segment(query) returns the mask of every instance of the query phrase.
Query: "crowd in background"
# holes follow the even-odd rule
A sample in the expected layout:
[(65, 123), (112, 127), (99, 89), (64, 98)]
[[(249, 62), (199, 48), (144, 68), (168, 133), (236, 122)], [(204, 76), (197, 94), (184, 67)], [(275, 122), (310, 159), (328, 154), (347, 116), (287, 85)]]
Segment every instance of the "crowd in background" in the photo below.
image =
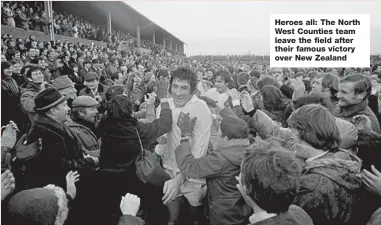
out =
[[(112, 29), (111, 34), (108, 34), (106, 26), (104, 26), (90, 22), (62, 10), (57, 11), (53, 11), (53, 19), (48, 18), (44, 9), (43, 2), (10, 2), (6, 1), (1, 3), (1, 7), (2, 13), (1, 24), (13, 27), (18, 27), (27, 30), (34, 30), (49, 33), (49, 25), (52, 25), (55, 34), (91, 40), (102, 41), (106, 42), (110, 48), (116, 48), (122, 41), (126, 41), (136, 48), (138, 39), (129, 33), (115, 28)], [(161, 52), (163, 46), (159, 44), (154, 44), (153, 42), (142, 39), (141, 42), (141, 47), (148, 49), (157, 53)]]
[[(269, 56), (197, 56), (187, 57), (183, 54), (164, 51), (149, 41), (142, 41), (142, 46), (153, 50), (144, 54), (137, 49), (132, 35), (118, 31), (108, 37), (108, 47), (56, 41), (42, 42), (31, 36), (25, 40), (2, 33), (1, 51), (2, 191), (2, 223), (20, 225), (29, 224), (60, 225), (98, 224), (207, 225), (247, 224), (312, 225), (379, 225), (381, 220), (381, 64), (379, 55), (370, 56), (371, 65), (367, 68), (270, 68)], [(158, 176), (143, 179), (139, 162), (143, 151), (156, 167)], [(62, 23), (76, 23), (87, 31), (86, 38), (99, 38), (94, 26), (64, 13)], [(11, 15), (22, 3), (2, 4), (2, 10)], [(25, 3), (21, 7), (39, 8), (39, 3)], [(1, 20), (11, 27), (12, 15)], [(119, 41), (128, 41), (123, 48), (118, 45)], [(60, 25), (60, 32), (67, 35), (65, 27)]]

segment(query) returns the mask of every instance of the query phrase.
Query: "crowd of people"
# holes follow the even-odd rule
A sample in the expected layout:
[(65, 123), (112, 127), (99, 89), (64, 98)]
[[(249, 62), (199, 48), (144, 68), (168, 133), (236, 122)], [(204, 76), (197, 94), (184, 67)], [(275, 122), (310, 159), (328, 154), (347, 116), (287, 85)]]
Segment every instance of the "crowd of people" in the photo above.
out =
[[(47, 225), (112, 224), (127, 225), (136, 224), (227, 225), (231, 224), (328, 225), (381, 225), (381, 56), (371, 56), (370, 68), (270, 68), (269, 56), (198, 56), (188, 57), (179, 53), (168, 54), (149, 41), (141, 43), (152, 52), (142, 54), (133, 43), (131, 35), (116, 31), (117, 39), (132, 44), (120, 49), (114, 40), (106, 47), (57, 41), (43, 42), (32, 36), (25, 40), (4, 33), (1, 44), (2, 158), (1, 166), (2, 223), (19, 225), (40, 224)], [(64, 14), (65, 23), (72, 23), (79, 20)], [(93, 30), (93, 26), (79, 21), (85, 29)], [(4, 2), (3, 10), (14, 7)]]
[[(72, 37), (106, 42), (110, 48), (115, 48), (123, 41), (127, 42), (137, 48), (137, 41), (136, 37), (127, 32), (114, 28), (111, 30), (111, 34), (108, 33), (106, 26), (99, 25), (85, 20), (60, 9), (54, 9), (53, 14), (53, 18), (48, 18), (44, 9), (43, 2), (18, 2), (6, 1), (1, 3), (1, 7), (2, 13), (1, 24), (13, 27), (18, 27), (27, 30), (34, 30), (49, 33), (49, 26), (52, 25), (55, 34), (68, 36)], [(156, 53), (162, 52), (163, 46), (160, 44), (155, 44), (151, 41), (141, 39), (141, 47), (148, 49)]]

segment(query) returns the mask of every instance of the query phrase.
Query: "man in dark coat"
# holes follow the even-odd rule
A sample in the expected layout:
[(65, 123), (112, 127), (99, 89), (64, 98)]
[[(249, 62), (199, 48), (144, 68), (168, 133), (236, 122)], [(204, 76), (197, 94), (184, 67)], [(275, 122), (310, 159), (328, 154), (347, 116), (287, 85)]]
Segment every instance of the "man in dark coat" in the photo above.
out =
[[(143, 123), (132, 117), (132, 103), (129, 97), (124, 95), (118, 95), (114, 97), (109, 101), (107, 111), (98, 125), (96, 134), (102, 141), (99, 160), (100, 175), (97, 179), (102, 181), (97, 188), (101, 193), (108, 192), (113, 194), (101, 196), (103, 202), (104, 208), (97, 209), (101, 215), (96, 215), (100, 220), (107, 221), (109, 225), (113, 219), (108, 215), (115, 215), (115, 211), (119, 211), (118, 204), (121, 195), (123, 195), (127, 192), (138, 195), (142, 200), (143, 207), (148, 213), (147, 223), (161, 224), (155, 216), (151, 217), (154, 213), (160, 217), (166, 214), (161, 200), (162, 194), (162, 188), (158, 188), (151, 185), (142, 183), (137, 176), (135, 162), (140, 155), (143, 148), (148, 145), (151, 141), (170, 131), (172, 123), (172, 112), (166, 99), (167, 95), (168, 82), (158, 86), (157, 96), (161, 101), (161, 113), (159, 118), (150, 123)], [(127, 82), (128, 89), (126, 95), (130, 95), (134, 81), (132, 75)], [(155, 97), (151, 96), (146, 101), (154, 101)], [(101, 225), (97, 220), (91, 220)], [(93, 209), (91, 215), (95, 215)], [(140, 144), (141, 139), (142, 145)]]
[(187, 115), (180, 115), (177, 123), (182, 132), (182, 144), (176, 148), (176, 158), (180, 171), (188, 177), (197, 179), (206, 178), (208, 195), (208, 200), (210, 215), (210, 225), (248, 224), (247, 218), (253, 211), (245, 204), (239, 206), (238, 203), (241, 198), (241, 194), (236, 187), (237, 180), (234, 178), (240, 174), (240, 166), (244, 152), (249, 145), (248, 134), (248, 128), (245, 121), (237, 117), (231, 109), (226, 108), (221, 111), (222, 120), (220, 127), (222, 136), (227, 138), (220, 142), (216, 149), (206, 156), (196, 159), (192, 154), (189, 142), (187, 131), (193, 131), (186, 119)]
[[(82, 155), (78, 154), (78, 147), (70, 132), (68, 127), (62, 124), (67, 120), (69, 107), (67, 105), (66, 99), (55, 88), (48, 88), (37, 95), (34, 100), (36, 113), (35, 120), (30, 130), (27, 135), (27, 139), (29, 143), (35, 142), (40, 138), (42, 142), (42, 149), (40, 153), (33, 158), (28, 160), (26, 166), (26, 173), (21, 179), (25, 184), (27, 188), (34, 188), (52, 184), (65, 188), (65, 176), (69, 170), (77, 169), (85, 165)], [(18, 181), (16, 176), (16, 183)]]
[(81, 90), (79, 94), (79, 96), (89, 96), (93, 98), (97, 101), (98, 101), (99, 105), (98, 111), (101, 113), (104, 113), (106, 109), (106, 99), (105, 95), (108, 89), (108, 87), (99, 83), (99, 75), (95, 72), (90, 72), (86, 74), (85, 75), (84, 80), (84, 84), (86, 87)]
[(337, 96), (339, 100), (337, 110), (334, 112), (335, 116), (349, 121), (352, 121), (353, 118), (358, 115), (364, 115), (368, 116), (371, 122), (372, 129), (379, 134), (381, 134), (380, 124), (376, 116), (373, 112), (368, 105), (369, 103), (368, 98), (371, 93), (372, 85), (370, 79), (361, 74), (355, 74), (344, 77), (340, 80), (339, 91)]

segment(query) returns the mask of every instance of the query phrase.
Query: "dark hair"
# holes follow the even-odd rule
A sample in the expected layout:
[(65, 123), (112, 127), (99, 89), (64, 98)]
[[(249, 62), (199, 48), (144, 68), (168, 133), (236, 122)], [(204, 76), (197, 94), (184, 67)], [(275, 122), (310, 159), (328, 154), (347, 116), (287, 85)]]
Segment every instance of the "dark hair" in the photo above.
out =
[(310, 78), (310, 80), (314, 79), (318, 77), (320, 77), (320, 73), (317, 71), (309, 71), (306, 76)]
[(111, 80), (114, 81), (118, 79), (119, 79), (119, 74), (123, 74), (121, 73), (123, 72), (117, 71), (111, 74)]
[(378, 67), (381, 66), (381, 64), (377, 63), (373, 65), (372, 68), (372, 73), (377, 70)]
[(26, 76), (27, 78), (31, 78), (32, 72), (39, 71), (40, 69), (39, 68), (35, 66), (31, 66), (29, 70), (27, 71)]
[(197, 80), (197, 76), (192, 69), (185, 67), (178, 67), (178, 68), (174, 70), (171, 74), (170, 83), (170, 90), (172, 89), (172, 85), (174, 80), (176, 79), (189, 82), (190, 86), (190, 93), (193, 94), (196, 90)]
[(294, 201), (300, 187), (300, 179), (302, 170), (300, 163), (292, 152), (284, 148), (279, 144), (266, 141), (257, 141), (245, 152), (241, 166), (241, 177), (243, 184), (247, 189), (247, 193), (259, 207), (265, 210), (266, 212), (279, 214), (288, 211), (289, 207)]
[(341, 142), (339, 131), (337, 126), (335, 117), (324, 107), (320, 105), (313, 104), (309, 104), (301, 107), (293, 112), (290, 117), (288, 121), (288, 126), (295, 129), (299, 131), (301, 139), (309, 144), (313, 147), (319, 149), (328, 150), (333, 149), (337, 149)]
[(107, 112), (108, 118), (122, 119), (126, 119), (131, 117), (132, 109), (132, 105), (130, 100), (127, 96), (121, 95), (115, 95), (108, 103), (107, 108)]
[(338, 87), (340, 80), (340, 79), (337, 75), (330, 73), (326, 73), (328, 74), (323, 74), (318, 78), (323, 77), (322, 82), (322, 87), (325, 88), (329, 88), (332, 97), (333, 96), (337, 97), (336, 96), (338, 92)]
[(225, 83), (228, 84), (231, 80), (231, 75), (229, 71), (221, 70), (219, 71), (218, 71), (214, 77), (216, 79), (218, 77), (222, 77)]
[(260, 90), (261, 95), (263, 99), (263, 104), (265, 108), (266, 109), (270, 111), (279, 110), (284, 110), (288, 102), (288, 100), (282, 93), (279, 88), (276, 87), (271, 85), (264, 85)]
[(270, 76), (266, 75), (267, 76), (261, 77), (261, 78), (257, 80), (256, 84), (259, 90), (262, 89), (263, 86), (268, 85), (277, 86), (277, 82), (276, 79)]
[(13, 65), (9, 62), (7, 61), (3, 62), (1, 62), (1, 75), (3, 78), (4, 74), (4, 70), (9, 68)]
[(354, 75), (349, 75), (345, 77), (340, 80), (340, 83), (349, 82), (354, 82), (355, 84), (354, 89), (354, 93), (356, 94), (360, 94), (364, 92), (366, 92), (366, 97), (365, 95), (364, 100), (371, 94), (372, 86), (371, 80), (368, 77), (361, 74), (352, 74)]
[(301, 96), (293, 102), (293, 105), (295, 110), (305, 105), (312, 104), (316, 104), (321, 105), (331, 110), (333, 109), (333, 105), (329, 98), (325, 97), (323, 93), (308, 93), (310, 94), (305, 94)]

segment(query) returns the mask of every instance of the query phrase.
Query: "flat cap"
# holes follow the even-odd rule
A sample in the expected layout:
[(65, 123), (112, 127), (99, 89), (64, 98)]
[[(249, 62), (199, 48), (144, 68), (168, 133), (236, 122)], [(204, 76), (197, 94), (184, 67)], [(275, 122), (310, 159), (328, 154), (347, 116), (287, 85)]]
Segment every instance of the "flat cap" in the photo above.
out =
[(95, 79), (99, 79), (99, 77), (97, 73), (95, 72), (89, 72), (84, 75), (84, 80), (87, 81), (93, 80)]
[(98, 105), (98, 102), (93, 98), (89, 96), (80, 96), (73, 100), (72, 104), (72, 108), (83, 107), (93, 107)]

